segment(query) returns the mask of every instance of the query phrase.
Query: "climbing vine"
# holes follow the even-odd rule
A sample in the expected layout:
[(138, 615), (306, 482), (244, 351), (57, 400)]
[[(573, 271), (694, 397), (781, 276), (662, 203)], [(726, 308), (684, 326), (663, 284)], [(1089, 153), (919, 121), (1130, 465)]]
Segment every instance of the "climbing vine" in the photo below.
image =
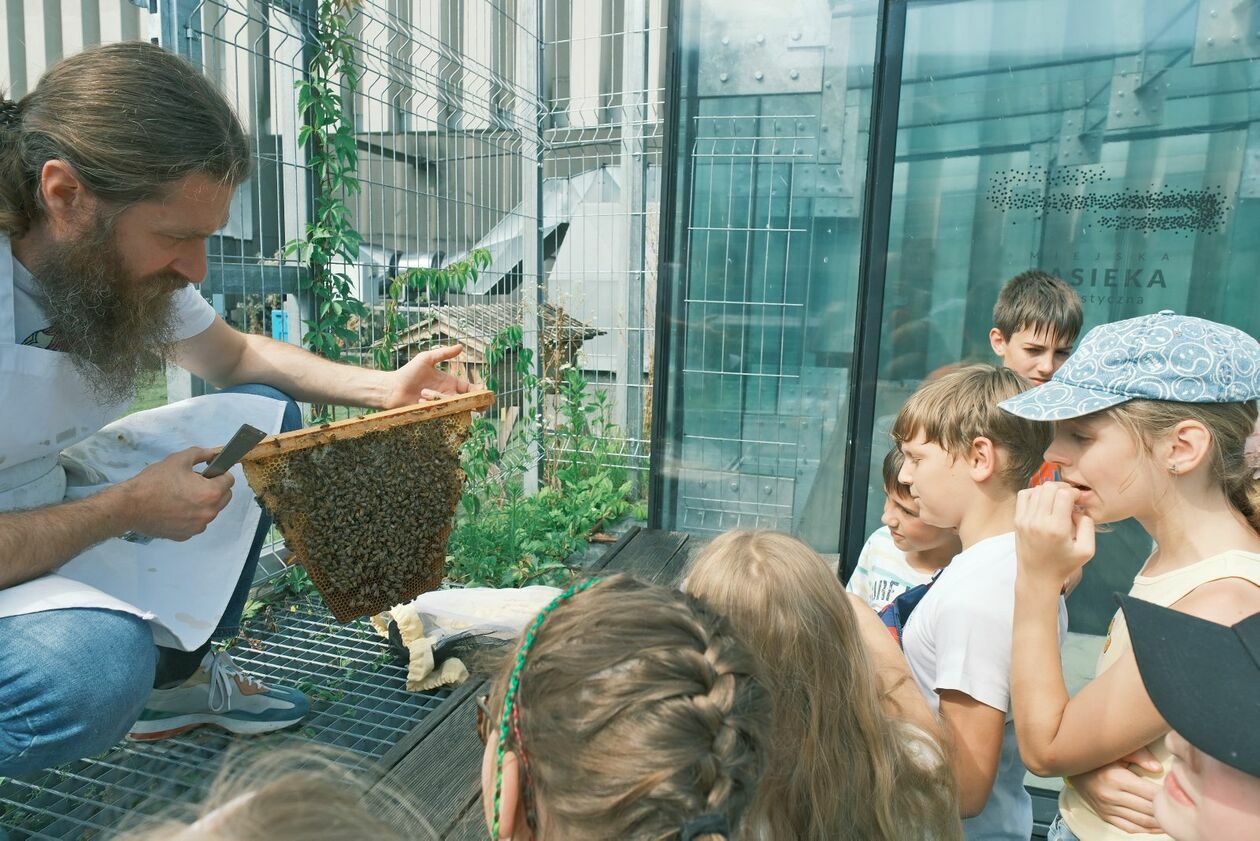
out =
[(425, 267), (408, 269), (391, 279), (387, 287), (382, 336), (373, 349), (373, 362), (378, 369), (390, 370), (396, 367), (395, 353), (402, 333), (408, 326), (406, 316), (398, 309), (401, 302), (411, 292), (418, 301), (440, 299), (445, 293), (462, 291), (475, 282), (480, 272), (491, 264), (492, 256), (487, 249), (475, 249), (464, 259), (440, 268)]
[[(354, 62), (354, 44), (347, 21), (354, 4), (345, 0), (319, 0), (316, 30), (317, 44), (305, 78), (296, 84), (298, 109), (304, 121), (297, 140), (309, 148), (309, 165), (314, 181), (314, 220), (306, 224), (303, 237), (288, 241), (283, 252), (305, 264), (308, 269), (301, 286), (313, 296), (312, 318), (305, 319), (305, 343), (312, 351), (332, 360), (340, 359), (343, 349), (357, 342), (358, 335), (351, 325), (364, 321), (368, 310), (354, 294), (353, 283), (343, 267), (358, 259), (361, 242), (348, 202), (361, 188), (357, 173), (358, 154), (352, 105), (360, 76)], [(313, 407), (316, 418), (327, 417), (328, 407)]]

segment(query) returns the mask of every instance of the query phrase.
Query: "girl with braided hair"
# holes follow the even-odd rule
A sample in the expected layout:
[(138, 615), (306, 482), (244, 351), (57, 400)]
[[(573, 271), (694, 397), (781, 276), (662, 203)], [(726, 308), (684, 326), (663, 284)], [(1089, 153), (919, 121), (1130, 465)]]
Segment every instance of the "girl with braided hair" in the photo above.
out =
[(753, 839), (825, 839), (829, 841), (943, 841), (962, 838), (954, 780), (941, 745), (938, 725), (911, 677), (907, 663), (878, 617), (859, 597), (848, 595), (827, 563), (808, 546), (785, 534), (767, 531), (732, 531), (718, 537), (691, 561), (684, 589), (727, 617), (758, 660), (762, 673), (774, 676), (773, 723), (765, 773), (747, 822)]
[(652, 839), (662, 841), (721, 841), (738, 837), (761, 772), (769, 703), (749, 654), (715, 614), (678, 592), (619, 574), (575, 584), (545, 609), (525, 633), (513, 657), (482, 704), (480, 730), (486, 745), (482, 770), (483, 798), (488, 826), (494, 839)]

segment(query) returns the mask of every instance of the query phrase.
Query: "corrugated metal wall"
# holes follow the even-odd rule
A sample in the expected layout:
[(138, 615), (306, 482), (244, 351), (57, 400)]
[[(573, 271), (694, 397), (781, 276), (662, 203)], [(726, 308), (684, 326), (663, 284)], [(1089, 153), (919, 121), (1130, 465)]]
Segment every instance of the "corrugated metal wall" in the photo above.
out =
[(148, 12), (126, 0), (0, 0), (0, 45), (4, 46), (0, 60), (0, 88), (5, 89), (7, 98), (16, 99), (26, 94), (36, 83), (46, 68), (65, 56), (73, 54), (91, 45), (148, 37)]

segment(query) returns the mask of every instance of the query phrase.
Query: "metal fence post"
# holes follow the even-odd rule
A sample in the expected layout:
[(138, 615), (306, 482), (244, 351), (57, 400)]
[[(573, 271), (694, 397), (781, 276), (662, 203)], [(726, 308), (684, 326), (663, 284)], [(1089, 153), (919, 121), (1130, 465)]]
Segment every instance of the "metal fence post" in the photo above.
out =
[[(543, 407), (546, 391), (543, 382), (545, 369), (542, 350), (541, 310), (544, 299), (543, 202), (544, 156), (542, 126), (542, 80), (544, 43), (542, 38), (543, 10), (542, 0), (518, 0), (516, 17), (524, 24), (518, 27), (517, 84), (525, 88), (525, 95), (518, 98), (518, 118), (523, 135), (521, 170), (522, 210), (532, 206), (532, 218), (522, 219), (522, 280), (520, 291), (522, 303), (523, 349), (532, 352), (539, 384), (534, 395), (536, 401), (535, 412), (540, 434), (531, 441), (528, 458), (531, 467), (524, 474), (524, 489), (527, 494), (537, 492), (540, 479), (542, 454), (538, 442), (542, 435)], [(523, 405), (528, 405), (528, 395), (522, 395)]]
[[(646, 0), (626, 0), (623, 21), (623, 56), (620, 160), (622, 172), (621, 196), (627, 227), (627, 278), (625, 303), (626, 335), (624, 375), (617, 383), (620, 423), (629, 447), (638, 450), (637, 442), (643, 439), (644, 401), (643, 393), (647, 210), (646, 199), (647, 161), (644, 151), (644, 131), (647, 118), (646, 104), (649, 72), (647, 43), (650, 33)], [(638, 470), (629, 474), (637, 486), (640, 477)], [(636, 451), (627, 456), (639, 456)]]
[[(199, 69), (203, 66), (200, 34), (197, 28), (191, 25), (192, 18), (199, 8), (199, 0), (149, 0), (150, 32), (160, 47), (183, 57)], [(167, 400), (171, 402), (207, 393), (210, 389), (205, 381), (176, 365), (168, 365), (166, 370)]]

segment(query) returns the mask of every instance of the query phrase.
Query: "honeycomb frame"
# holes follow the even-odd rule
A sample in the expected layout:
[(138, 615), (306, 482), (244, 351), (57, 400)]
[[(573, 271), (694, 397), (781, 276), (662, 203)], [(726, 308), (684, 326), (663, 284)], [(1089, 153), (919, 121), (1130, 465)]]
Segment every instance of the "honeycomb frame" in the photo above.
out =
[[(472, 412), (485, 410), (494, 400), (493, 392), (480, 391), (268, 437), (241, 459), (244, 472), (257, 498), (271, 514), (292, 553), (291, 562), (303, 566), (338, 622), (376, 614), (440, 586), (445, 573), (446, 547), (464, 481), (458, 450), (468, 433)], [(418, 475), (419, 468), (429, 469), (428, 475)]]

